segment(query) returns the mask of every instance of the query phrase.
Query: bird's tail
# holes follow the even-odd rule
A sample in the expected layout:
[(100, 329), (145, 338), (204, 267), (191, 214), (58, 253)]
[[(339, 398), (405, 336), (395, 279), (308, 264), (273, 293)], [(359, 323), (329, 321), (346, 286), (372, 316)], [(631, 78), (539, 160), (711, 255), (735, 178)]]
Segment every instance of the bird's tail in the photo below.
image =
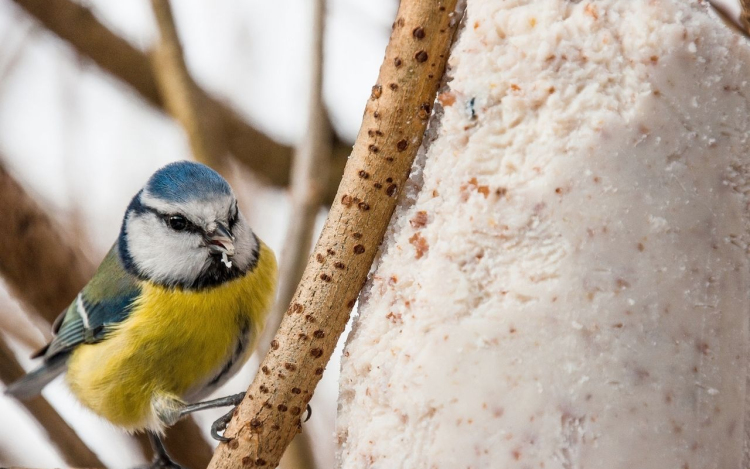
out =
[(26, 400), (38, 395), (45, 386), (55, 378), (66, 370), (67, 366), (68, 353), (61, 353), (48, 359), (40, 366), (22, 378), (16, 381), (7, 387), (4, 392), (6, 394), (22, 400)]

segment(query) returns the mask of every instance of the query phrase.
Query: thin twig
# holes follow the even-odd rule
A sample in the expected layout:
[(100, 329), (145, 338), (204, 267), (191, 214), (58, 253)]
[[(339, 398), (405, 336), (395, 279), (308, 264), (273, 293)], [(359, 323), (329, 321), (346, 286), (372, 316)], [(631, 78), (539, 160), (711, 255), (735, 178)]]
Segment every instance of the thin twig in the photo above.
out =
[(348, 319), (381, 242), (394, 209), (399, 191), (403, 187), (422, 139), (447, 59), (458, 18), (454, 11), (456, 0), (402, 0), (377, 84), (373, 88), (354, 150), (321, 235), (305, 270), (301, 281), (269, 352), (225, 434), (233, 440), (227, 444), (220, 444), (211, 462), (210, 469), (250, 466), (275, 467), (288, 444), (301, 428), (301, 418)]
[[(103, 463), (97, 457), (78, 436), (75, 432), (46, 400), (41, 395), (30, 400), (21, 402), (22, 406), (39, 422), (50, 440), (67, 463), (73, 466), (86, 467), (104, 467)], [(3, 384), (7, 385), (24, 376), (25, 372), (0, 334), (0, 380)]]
[[(77, 52), (89, 58), (100, 67), (127, 84), (152, 106), (164, 109), (165, 105), (158, 87), (148, 56), (111, 31), (98, 21), (91, 10), (70, 0), (12, 0), (38, 20), (48, 29), (73, 46)], [(201, 112), (207, 121), (216, 122), (230, 152), (240, 161), (269, 183), (278, 186), (288, 186), (292, 157), (291, 147), (277, 143), (250, 125), (233, 110), (197, 86)], [(335, 192), (348, 156), (351, 151), (350, 145), (337, 140), (334, 144), (330, 170), (326, 179), (326, 200), (330, 202)]]
[(227, 152), (226, 144), (216, 123), (207, 121), (200, 109), (200, 97), (197, 86), (186, 67), (182, 49), (169, 0), (152, 0), (151, 3), (160, 34), (160, 39), (151, 55), (154, 74), (166, 108), (169, 112), (182, 126), (187, 134), (193, 154), (196, 160), (218, 169), (223, 165), (224, 156)]
[[(314, 0), (312, 18), (311, 65), (309, 80), (310, 86), (309, 108), (306, 133), (296, 151), (292, 169), (290, 193), (292, 208), (292, 213), (281, 255), (279, 289), (277, 302), (264, 334), (267, 338), (261, 342), (259, 349), (260, 356), (265, 356), (270, 346), (270, 339), (277, 331), (282, 318), (290, 303), (305, 268), (310, 252), (317, 214), (323, 199), (325, 188), (322, 184), (328, 171), (328, 162), (331, 149), (331, 130), (323, 97), (323, 79), (325, 15), (326, 0)], [(304, 432), (292, 441), (287, 457), (282, 466), (298, 469), (315, 469), (316, 466), (310, 432)]]

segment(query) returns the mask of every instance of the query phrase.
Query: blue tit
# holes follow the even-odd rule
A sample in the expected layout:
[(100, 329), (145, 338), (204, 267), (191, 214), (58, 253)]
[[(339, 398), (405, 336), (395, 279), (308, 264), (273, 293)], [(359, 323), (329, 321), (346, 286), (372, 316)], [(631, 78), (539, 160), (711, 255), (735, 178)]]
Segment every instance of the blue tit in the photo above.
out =
[(21, 399), (37, 395), (48, 382), (65, 371), (69, 387), (84, 406), (116, 425), (131, 432), (148, 431), (161, 467), (173, 465), (160, 442), (161, 433), (186, 413), (219, 404), (236, 404), (242, 396), (196, 404), (231, 377), (248, 359), (263, 328), (274, 297), (277, 269), (274, 253), (252, 232), (238, 207), (237, 201), (228, 183), (218, 173), (203, 165), (185, 161), (173, 163), (159, 169), (129, 203), (118, 238), (93, 277), (53, 325), (54, 339), (34, 356), (43, 356), (43, 364), (7, 389), (6, 393)]

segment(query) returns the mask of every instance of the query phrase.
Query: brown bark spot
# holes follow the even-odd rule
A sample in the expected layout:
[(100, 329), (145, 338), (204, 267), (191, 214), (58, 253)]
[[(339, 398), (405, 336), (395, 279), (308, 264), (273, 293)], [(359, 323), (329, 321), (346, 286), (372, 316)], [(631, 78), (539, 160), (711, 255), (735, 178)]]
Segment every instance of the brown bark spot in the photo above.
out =
[(314, 358), (320, 358), (323, 354), (324, 353), (322, 349), (320, 348), (314, 348), (310, 351), (310, 355)]
[(368, 146), (368, 150), (373, 153), (378, 153), (379, 151), (379, 147), (373, 144), (372, 144)]
[(377, 84), (372, 87), (371, 98), (374, 99), (378, 99), (382, 94), (382, 86), (378, 84)]
[(239, 447), (239, 441), (236, 439), (232, 439), (228, 444), (228, 445), (230, 448), (231, 449), (237, 449), (238, 445)]
[(352, 299), (347, 302), (347, 307), (351, 309), (356, 303), (356, 299)]
[(259, 389), (261, 393), (268, 393), (269, 391), (268, 387), (262, 384), (263, 385), (260, 385)]
[(376, 182), (372, 185), (377, 189), (381, 189), (382, 188), (382, 184), (378, 182)]
[(390, 82), (389, 87), (392, 91), (396, 91), (398, 89), (398, 85), (395, 83), (391, 83)]
[(315, 373), (317, 375), (322, 375), (324, 371), (324, 368), (318, 367), (320, 368), (316, 368)]
[(495, 192), (497, 196), (502, 197), (506, 195), (507, 193), (507, 188), (501, 187), (497, 189), (496, 190)]
[(425, 120), (429, 118), (431, 110), (431, 106), (427, 103), (422, 103), (424, 104), (421, 104), (417, 114), (420, 119)]
[(394, 60), (394, 64), (396, 68), (400, 67), (402, 64), (402, 60), (398, 57), (397, 56)]
[(320, 263), (324, 263), (325, 259), (325, 258), (322, 254), (318, 253), (316, 255), (316, 260)]
[(335, 268), (340, 269), (345, 269), (345, 264), (341, 262), (335, 262), (334, 265)]
[(285, 412), (289, 409), (288, 408), (287, 406), (283, 404), (279, 404), (277, 407), (277, 409), (281, 412)]
[(342, 196), (341, 201), (342, 205), (346, 206), (347, 207), (351, 206), (352, 202), (352, 197), (346, 194)]
[(291, 308), (291, 312), (295, 314), (300, 314), (304, 311), (304, 307), (302, 304), (298, 303), (294, 303)]
[(428, 59), (428, 55), (426, 51), (422, 50), (420, 50), (414, 56), (417, 62), (422, 63), (427, 61)]
[(279, 344), (277, 340), (275, 340), (275, 339), (271, 341), (271, 347), (273, 350), (277, 350), (279, 348)]
[(325, 332), (322, 330), (316, 330), (313, 334), (314, 337), (318, 339), (321, 339), (325, 337)]
[(380, 117), (380, 113), (378, 111), (374, 111), (376, 112), (373, 112), (373, 116), (376, 120), (377, 119)]
[(241, 462), (243, 466), (250, 466), (252, 465), (252, 461), (250, 457), (248, 456), (246, 456), (242, 458)]
[(285, 369), (286, 369), (289, 371), (296, 371), (297, 367), (295, 364), (288, 362), (287, 361), (284, 365)]
[(301, 411), (301, 409), (300, 408), (295, 406), (291, 410), (291, 414), (295, 416), (300, 415)]
[(362, 233), (356, 232), (352, 235), (354, 239), (361, 239), (362, 237)]
[(361, 254), (365, 252), (365, 248), (363, 245), (359, 244), (354, 246), (353, 251), (356, 254)]
[(387, 183), (392, 183), (393, 181), (394, 180), (390, 177), (389, 176), (386, 180)]
[(261, 369), (264, 374), (269, 375), (270, 373), (270, 369), (266, 366), (264, 365)]
[(394, 196), (397, 191), (398, 186), (395, 184), (390, 184), (386, 190), (386, 194), (390, 197)]
[(266, 466), (267, 464), (267, 463), (264, 459), (260, 458), (258, 458), (257, 460), (256, 458), (255, 464), (258, 466)]
[(322, 280), (326, 282), (331, 282), (333, 278), (325, 273), (321, 273), (319, 277)]
[(413, 36), (417, 39), (421, 40), (421, 39), (425, 38), (426, 35), (424, 29), (421, 27), (416, 27), (412, 32)]
[(256, 417), (257, 418), (252, 418), (250, 421), (250, 426), (254, 428), (258, 428), (263, 426), (262, 421)]
[(334, 250), (331, 248), (327, 248), (326, 252), (330, 255), (332, 256), (336, 254), (335, 250)]
[(369, 204), (368, 204), (365, 202), (361, 202), (358, 204), (358, 208), (362, 211), (368, 211), (370, 208)]
[(368, 179), (370, 175), (369, 174), (368, 172), (364, 170), (360, 170), (358, 174), (360, 178), (364, 179)]
[(401, 139), (397, 144), (397, 150), (400, 152), (402, 152), (406, 150), (408, 146), (408, 141), (405, 139)]
[(290, 391), (294, 394), (301, 394), (301, 389), (297, 387), (295, 387)]

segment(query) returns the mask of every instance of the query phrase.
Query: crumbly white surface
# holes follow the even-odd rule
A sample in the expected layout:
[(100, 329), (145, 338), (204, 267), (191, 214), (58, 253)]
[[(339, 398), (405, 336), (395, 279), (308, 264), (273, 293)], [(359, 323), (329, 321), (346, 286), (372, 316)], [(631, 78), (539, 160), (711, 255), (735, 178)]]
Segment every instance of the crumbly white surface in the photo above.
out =
[(368, 286), (343, 360), (338, 430), (340, 468), (370, 468), (721, 469), (750, 467), (745, 424), (749, 297), (748, 254), (750, 147), (750, 49), (744, 38), (730, 32), (698, 0), (469, 0), (467, 24), (452, 54), (450, 89), (439, 97), (445, 108), (438, 135), (412, 179), (417, 191), (404, 197), (390, 228), (378, 264)]

